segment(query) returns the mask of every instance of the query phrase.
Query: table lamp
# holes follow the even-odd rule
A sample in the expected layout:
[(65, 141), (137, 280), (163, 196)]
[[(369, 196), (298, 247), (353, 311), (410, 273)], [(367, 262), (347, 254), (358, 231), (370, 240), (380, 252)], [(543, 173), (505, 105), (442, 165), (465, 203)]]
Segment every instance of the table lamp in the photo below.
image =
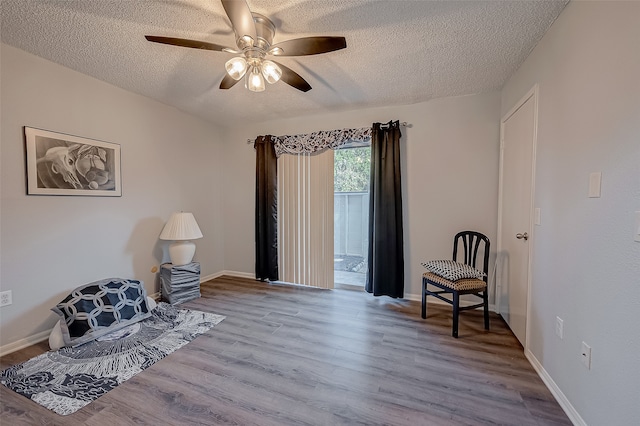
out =
[(192, 261), (195, 251), (196, 246), (191, 240), (204, 237), (192, 213), (186, 212), (177, 212), (172, 214), (163, 229), (159, 237), (162, 240), (169, 240), (174, 241), (169, 248), (169, 253), (172, 265), (185, 265)]

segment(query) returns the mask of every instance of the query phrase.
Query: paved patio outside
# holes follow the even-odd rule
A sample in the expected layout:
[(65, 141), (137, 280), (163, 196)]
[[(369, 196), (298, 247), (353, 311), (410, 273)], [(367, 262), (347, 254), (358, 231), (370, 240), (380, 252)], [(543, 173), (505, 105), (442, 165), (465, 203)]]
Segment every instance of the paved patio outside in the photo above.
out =
[(364, 287), (366, 278), (366, 273), (351, 272), (334, 270), (334, 281), (336, 284), (340, 284), (355, 285)]

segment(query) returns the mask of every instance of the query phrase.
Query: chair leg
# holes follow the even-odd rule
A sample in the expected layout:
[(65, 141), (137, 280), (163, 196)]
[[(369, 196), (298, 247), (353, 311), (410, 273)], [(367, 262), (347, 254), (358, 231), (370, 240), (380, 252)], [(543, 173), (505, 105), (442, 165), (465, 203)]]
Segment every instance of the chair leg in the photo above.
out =
[(421, 315), (422, 319), (426, 319), (426, 296), (427, 298), (426, 289), (426, 283), (424, 279), (423, 278), (422, 295), (422, 302)]
[(459, 311), (459, 296), (458, 292), (454, 291), (453, 294), (453, 325), (452, 336), (456, 338), (458, 337)]
[(488, 300), (488, 289), (485, 289), (483, 296), (484, 308), (484, 326), (485, 330), (489, 330), (489, 321)]

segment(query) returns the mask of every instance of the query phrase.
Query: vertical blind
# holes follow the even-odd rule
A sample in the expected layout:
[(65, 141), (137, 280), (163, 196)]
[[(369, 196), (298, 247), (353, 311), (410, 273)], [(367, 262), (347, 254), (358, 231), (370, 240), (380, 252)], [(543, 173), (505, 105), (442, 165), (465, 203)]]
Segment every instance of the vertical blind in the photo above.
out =
[(323, 152), (313, 154), (283, 155), (278, 158), (278, 249), (280, 281), (331, 289), (334, 285), (333, 259), (334, 255), (333, 195), (334, 187), (334, 150), (328, 149)]

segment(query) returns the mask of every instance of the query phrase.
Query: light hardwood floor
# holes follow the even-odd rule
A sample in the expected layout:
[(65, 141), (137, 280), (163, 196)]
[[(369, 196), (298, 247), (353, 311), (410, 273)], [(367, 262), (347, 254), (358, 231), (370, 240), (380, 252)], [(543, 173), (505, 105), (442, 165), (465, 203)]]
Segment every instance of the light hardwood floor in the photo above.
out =
[[(1, 386), (1, 425), (37, 424), (56, 425), (115, 425), (126, 424), (181, 425), (200, 424), (277, 425), (294, 424), (323, 425), (347, 424), (426, 425), (571, 425), (569, 420), (523, 355), (523, 349), (501, 319), (492, 313), (490, 332), (483, 330), (481, 312), (464, 312), (461, 316), (459, 340), (451, 337), (451, 308), (429, 304), (426, 321), (420, 318), (420, 303), (411, 301), (377, 298), (361, 291), (340, 289), (332, 291), (263, 283), (248, 279), (221, 277), (202, 284), (202, 298), (184, 303), (183, 307), (226, 315), (226, 319), (213, 329), (72, 415), (60, 416)], [(0, 368), (5, 368), (46, 351), (48, 343), (44, 342), (0, 358)]]

